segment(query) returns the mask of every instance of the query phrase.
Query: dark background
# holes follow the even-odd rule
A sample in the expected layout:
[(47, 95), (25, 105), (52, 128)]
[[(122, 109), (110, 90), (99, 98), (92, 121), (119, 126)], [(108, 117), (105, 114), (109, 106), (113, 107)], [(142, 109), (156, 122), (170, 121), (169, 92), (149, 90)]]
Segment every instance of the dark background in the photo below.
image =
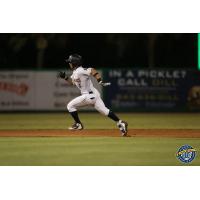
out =
[(65, 34), (45, 33), (33, 33), (27, 34), (19, 33), (13, 34), (0, 34), (0, 65), (1, 69), (54, 69), (64, 67), (66, 67), (64, 60), (70, 54), (77, 53), (83, 56), (85, 66), (92, 66), (97, 68), (112, 67), (110, 68), (125, 67), (139, 67), (144, 68), (148, 67), (157, 68), (180, 68), (197, 69), (197, 34), (189, 34), (175, 33), (167, 34), (155, 33), (151, 34), (145, 33), (123, 33), (125, 34), (111, 33), (100, 34), (92, 33), (69, 33)]

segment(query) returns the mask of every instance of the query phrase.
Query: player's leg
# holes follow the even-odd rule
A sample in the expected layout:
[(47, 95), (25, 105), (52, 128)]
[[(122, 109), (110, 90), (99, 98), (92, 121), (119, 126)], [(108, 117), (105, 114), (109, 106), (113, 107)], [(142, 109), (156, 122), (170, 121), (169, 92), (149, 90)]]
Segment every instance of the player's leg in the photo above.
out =
[(126, 136), (128, 131), (127, 126), (128, 128), (128, 123), (119, 119), (117, 115), (106, 107), (104, 103), (100, 97), (97, 97), (96, 101), (94, 105), (95, 109), (97, 110), (104, 115), (108, 116), (111, 119), (117, 123), (117, 125), (121, 132), (122, 136)]
[(69, 126), (69, 130), (79, 130), (83, 129), (83, 125), (80, 120), (78, 115), (77, 108), (85, 105), (85, 96), (82, 95), (82, 96), (77, 97), (68, 103), (67, 108), (68, 110), (75, 122), (74, 123), (70, 128)]

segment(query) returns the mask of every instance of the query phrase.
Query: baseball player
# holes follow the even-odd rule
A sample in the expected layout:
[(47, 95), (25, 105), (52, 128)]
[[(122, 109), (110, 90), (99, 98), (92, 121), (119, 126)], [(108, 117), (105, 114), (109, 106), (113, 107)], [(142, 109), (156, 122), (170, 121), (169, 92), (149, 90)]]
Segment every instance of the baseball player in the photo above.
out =
[(95, 77), (99, 84), (103, 86), (107, 86), (111, 84), (110, 83), (106, 83), (102, 81), (100, 74), (93, 68), (83, 68), (82, 65), (82, 57), (77, 54), (73, 54), (69, 56), (69, 58), (65, 61), (70, 64), (69, 65), (71, 70), (73, 71), (72, 76), (68, 77), (65, 72), (59, 72), (59, 77), (65, 80), (70, 84), (76, 85), (80, 91), (81, 95), (72, 100), (68, 103), (67, 108), (69, 112), (73, 118), (75, 122), (74, 123), (69, 129), (70, 130), (81, 130), (83, 129), (83, 125), (80, 120), (78, 114), (77, 109), (81, 107), (90, 105), (92, 106), (98, 111), (102, 114), (109, 117), (111, 119), (116, 122), (122, 136), (127, 136), (127, 131), (128, 123), (120, 119), (109, 109), (105, 106), (103, 101), (102, 100), (98, 91), (93, 85), (92, 81), (91, 80), (91, 76)]

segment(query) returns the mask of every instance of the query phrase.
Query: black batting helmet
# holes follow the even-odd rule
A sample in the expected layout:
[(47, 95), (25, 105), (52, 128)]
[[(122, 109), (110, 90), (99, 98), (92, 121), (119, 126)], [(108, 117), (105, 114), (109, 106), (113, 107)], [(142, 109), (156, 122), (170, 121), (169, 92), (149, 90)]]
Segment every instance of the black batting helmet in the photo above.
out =
[(82, 63), (82, 57), (80, 55), (76, 54), (71, 54), (67, 60), (66, 58), (66, 62), (68, 63), (72, 63), (72, 64), (80, 66)]

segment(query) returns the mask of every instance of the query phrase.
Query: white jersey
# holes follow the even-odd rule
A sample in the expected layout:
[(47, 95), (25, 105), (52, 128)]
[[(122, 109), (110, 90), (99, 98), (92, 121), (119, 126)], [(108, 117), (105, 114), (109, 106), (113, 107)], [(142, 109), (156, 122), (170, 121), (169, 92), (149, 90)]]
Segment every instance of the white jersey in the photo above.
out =
[(68, 103), (67, 108), (70, 111), (68, 112), (73, 112), (77, 110), (77, 108), (90, 105), (92, 106), (101, 113), (107, 116), (109, 114), (109, 110), (104, 104), (97, 89), (95, 88), (94, 87), (90, 77), (91, 71), (92, 68), (88, 68), (86, 69), (81, 66), (76, 69), (73, 72), (71, 76), (72, 81), (74, 85), (75, 85), (79, 88), (81, 92), (81, 96), (79, 96), (72, 100)]
[(87, 94), (91, 92), (94, 92), (95, 90), (92, 82), (90, 77), (91, 71), (92, 68), (84, 68), (81, 66), (79, 67), (73, 71), (73, 74), (71, 76), (72, 81), (74, 85), (76, 85), (81, 92), (81, 94)]

